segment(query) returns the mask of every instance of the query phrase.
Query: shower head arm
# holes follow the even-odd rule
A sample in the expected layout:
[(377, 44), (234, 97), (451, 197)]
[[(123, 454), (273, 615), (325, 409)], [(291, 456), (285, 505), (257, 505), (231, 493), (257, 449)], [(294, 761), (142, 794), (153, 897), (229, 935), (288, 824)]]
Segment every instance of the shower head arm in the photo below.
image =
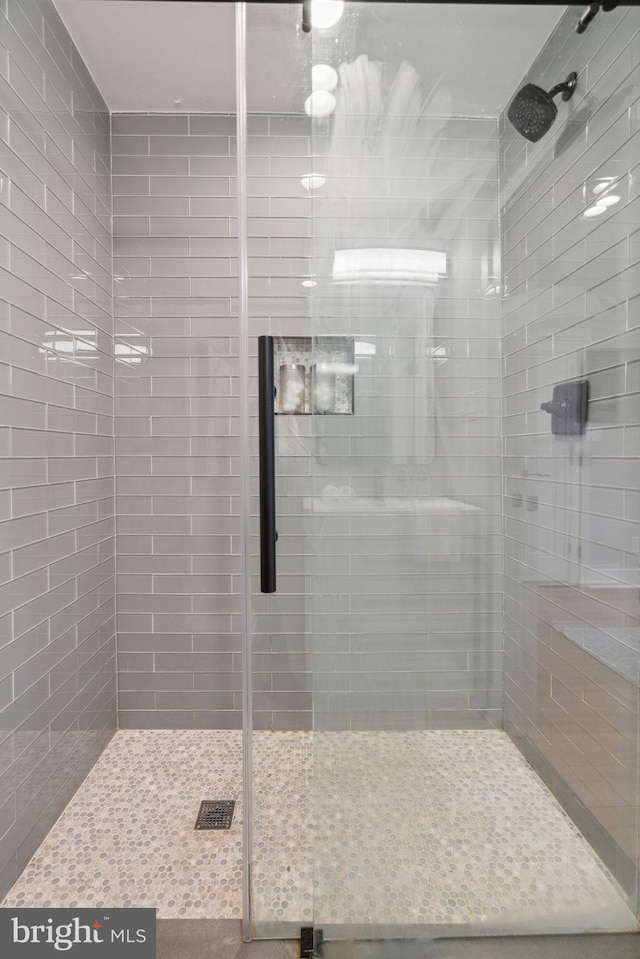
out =
[(551, 89), (548, 94), (551, 98), (555, 98), (558, 94), (562, 94), (562, 99), (567, 102), (572, 96), (576, 88), (577, 82), (577, 74), (573, 71), (564, 82), (558, 84)]

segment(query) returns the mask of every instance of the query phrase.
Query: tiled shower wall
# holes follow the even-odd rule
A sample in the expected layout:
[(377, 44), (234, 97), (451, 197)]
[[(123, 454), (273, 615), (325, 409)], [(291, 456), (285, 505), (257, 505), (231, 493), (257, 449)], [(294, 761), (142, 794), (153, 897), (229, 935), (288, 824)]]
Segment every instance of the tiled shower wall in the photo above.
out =
[[(320, 125), (314, 141), (318, 171), (328, 177), (314, 204), (314, 268), (319, 284), (312, 292), (316, 331), (355, 338), (355, 415), (315, 417), (315, 517), (310, 547), (315, 597), (313, 624), (316, 728), (468, 728), (501, 724), (501, 560), (500, 367), (499, 353), (497, 121), (403, 116), (401, 105), (393, 124), (398, 139), (370, 132), (391, 127), (389, 120), (352, 115), (338, 87), (335, 125), (324, 134)], [(429, 250), (447, 254), (446, 270), (431, 283), (339, 284), (331, 282), (335, 251), (365, 247)], [(345, 488), (350, 497), (335, 496)]]
[[(265, 596), (259, 592), (259, 575), (257, 419), (257, 378), (253, 376), (250, 383), (251, 443), (251, 542), (253, 722), (257, 729), (308, 729), (312, 727), (312, 667), (310, 629), (309, 531), (302, 500), (312, 492), (313, 461), (311, 456), (312, 432), (309, 416), (276, 416), (276, 511), (279, 536), (277, 550), (277, 593)], [(269, 333), (277, 339), (276, 353), (285, 346), (279, 338), (312, 335), (310, 291), (301, 282), (310, 273), (313, 205), (308, 191), (301, 186), (301, 177), (310, 170), (312, 153), (311, 126), (308, 116), (250, 116), (249, 121), (248, 152), (249, 322), (251, 363), (257, 363), (256, 336)]]
[[(241, 728), (241, 688), (238, 351), (235, 168), (235, 119), (220, 115), (119, 115), (113, 116), (117, 451), (120, 723), (127, 727)], [(284, 272), (302, 266), (310, 232), (310, 200), (302, 211), (300, 179), (291, 173), (308, 165), (309, 137), (301, 137), (297, 117), (249, 117), (250, 330), (253, 370), (257, 374), (257, 335), (267, 332), (301, 334), (303, 317), (309, 313), (308, 294)], [(311, 475), (308, 446), (302, 451), (281, 422), (278, 461), (281, 527), (279, 593), (272, 597), (260, 596), (257, 574), (258, 536), (252, 538), (254, 686), (255, 726), (262, 728), (310, 727), (311, 701), (304, 606), (309, 598), (299, 569), (303, 551), (300, 524), (302, 477)], [(253, 450), (257, 451), (257, 377), (251, 379)], [(257, 460), (252, 459), (252, 519), (257, 520)]]
[(0, 520), (0, 698), (0, 898), (16, 878), (109, 739), (116, 724), (114, 560), (113, 403), (110, 216), (111, 212), (109, 113), (50, 2), (0, 2), (0, 380)]
[[(314, 674), (317, 709), (329, 723), (356, 727), (496, 724), (500, 714), (500, 518), (498, 307), (494, 265), (497, 241), (497, 125), (495, 121), (424, 121), (411, 162), (405, 158), (393, 174), (355, 169), (350, 143), (313, 136), (307, 117), (249, 117), (250, 331), (254, 364), (257, 335), (309, 336), (311, 309), (318, 318), (316, 332), (358, 334), (378, 344), (381, 367), (371, 371), (365, 358), (356, 380), (356, 415), (313, 424), (307, 416), (278, 418), (278, 592), (268, 598), (257, 593), (257, 537), (252, 539), (254, 722), (258, 728), (310, 728)], [(126, 726), (240, 726), (240, 623), (238, 459), (237, 348), (233, 118), (223, 116), (114, 115), (113, 126), (119, 585), (120, 722)], [(338, 244), (355, 243), (357, 231), (383, 245), (396, 241), (393, 230), (412, 229), (406, 245), (439, 244), (448, 254), (449, 274), (425, 302), (406, 293), (406, 327), (388, 335), (389, 298), (326, 293), (300, 285), (310, 269), (312, 214), (319, 232), (325, 266)], [(350, 485), (359, 496), (444, 497), (474, 508), (471, 516), (429, 516), (418, 531), (400, 516), (379, 517), (310, 519), (308, 498), (333, 485)], [(390, 466), (393, 436), (407, 427), (384, 410), (386, 386), (410, 376), (414, 354), (421, 363), (429, 350), (438, 358), (429, 368), (436, 407), (416, 408), (420, 429), (437, 431), (436, 445), (416, 461)], [(299, 180), (310, 169), (314, 149), (331, 168), (325, 195), (311, 198)], [(256, 458), (251, 460), (253, 518), (257, 513)], [(252, 427), (256, 434), (256, 378), (252, 377)], [(312, 669), (310, 625), (320, 638)], [(389, 556), (389, 535), (398, 539)]]
[[(505, 605), (505, 718), (508, 730), (565, 796), (572, 809), (588, 810), (586, 827), (610, 858), (637, 860), (639, 663), (638, 658), (638, 569), (640, 502), (638, 459), (640, 452), (640, 249), (638, 176), (640, 172), (640, 11), (621, 8), (599, 18), (581, 38), (574, 33), (574, 16), (565, 16), (527, 78), (547, 89), (572, 69), (579, 73), (578, 89), (570, 105), (561, 104), (555, 131), (536, 145), (527, 144), (502, 119), (500, 148), (503, 191), (502, 240), (504, 281)], [(588, 379), (590, 395), (587, 430), (583, 436), (553, 436), (548, 414), (539, 410), (558, 382)], [(600, 195), (617, 197), (605, 212), (584, 216)]]
[(241, 727), (240, 607), (237, 271), (236, 267), (234, 118), (228, 116), (115, 114), (113, 118), (114, 256), (116, 336), (116, 457), (118, 525), (118, 652), (120, 725), (124, 727), (217, 728)]

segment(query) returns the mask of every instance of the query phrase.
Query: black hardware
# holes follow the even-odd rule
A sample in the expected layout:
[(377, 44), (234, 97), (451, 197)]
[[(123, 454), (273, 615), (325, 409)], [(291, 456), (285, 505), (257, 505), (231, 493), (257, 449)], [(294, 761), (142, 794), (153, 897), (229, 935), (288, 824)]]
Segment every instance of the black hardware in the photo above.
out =
[(588, 380), (565, 382), (554, 387), (552, 400), (541, 404), (541, 410), (551, 414), (552, 433), (559, 435), (583, 434), (586, 428), (588, 405)]
[(548, 95), (552, 99), (560, 93), (562, 93), (562, 100), (566, 101), (570, 100), (575, 90), (577, 83), (577, 72), (571, 72), (565, 81), (554, 86)]
[(259, 471), (260, 493), (260, 533), (261, 591), (265, 593), (274, 593), (276, 589), (276, 547), (277, 535), (276, 526), (275, 469), (275, 441), (274, 400), (275, 396), (274, 373), (274, 342), (272, 336), (259, 336)]
[(519, 133), (531, 142), (537, 142), (548, 132), (558, 115), (558, 111), (553, 99), (561, 92), (563, 100), (568, 101), (572, 96), (577, 86), (577, 74), (573, 71), (565, 81), (556, 85), (548, 92), (535, 84), (527, 83), (518, 92), (509, 106), (507, 114), (509, 121)]
[(605, 0), (605, 2), (594, 2), (589, 5), (577, 22), (575, 30), (579, 34), (584, 33), (601, 8), (605, 13), (613, 10), (618, 5), (617, 1)]
[(587, 28), (599, 11), (600, 7), (600, 3), (591, 3), (587, 8), (579, 19), (576, 25), (576, 32), (579, 34), (585, 32)]
[(323, 933), (322, 929), (315, 929), (311, 925), (306, 927), (301, 927), (300, 938), (300, 959), (313, 959), (313, 957), (323, 957)]
[(306, 33), (310, 32), (312, 27), (311, 14), (311, 0), (303, 0), (302, 7), (302, 31)]

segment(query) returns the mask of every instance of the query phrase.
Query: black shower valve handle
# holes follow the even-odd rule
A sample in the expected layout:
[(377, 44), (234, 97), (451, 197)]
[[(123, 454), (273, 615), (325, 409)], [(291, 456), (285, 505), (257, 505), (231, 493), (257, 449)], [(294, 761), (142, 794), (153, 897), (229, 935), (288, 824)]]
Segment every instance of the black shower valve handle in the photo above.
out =
[(556, 435), (580, 435), (585, 433), (588, 413), (588, 380), (567, 381), (554, 386), (551, 400), (541, 403), (540, 409), (551, 416), (551, 432)]
[(540, 407), (541, 410), (555, 416), (566, 418), (568, 417), (570, 409), (570, 405), (567, 400), (551, 400), (553, 401), (543, 402)]

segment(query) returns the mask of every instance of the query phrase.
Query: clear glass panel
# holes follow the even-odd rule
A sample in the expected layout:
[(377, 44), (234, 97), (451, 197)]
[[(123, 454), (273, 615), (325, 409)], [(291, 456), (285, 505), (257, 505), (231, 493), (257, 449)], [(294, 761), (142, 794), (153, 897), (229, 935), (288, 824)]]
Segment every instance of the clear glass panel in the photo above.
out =
[[(541, 5), (349, 4), (335, 25), (301, 33), (299, 4), (248, 5), (249, 349), (254, 364), (259, 334), (275, 336), (277, 401), (278, 593), (261, 596), (258, 582), (257, 379), (252, 376), (252, 770), (251, 917), (254, 936), (295, 936), (312, 921), (331, 955), (352, 939), (377, 941), (387, 955), (389, 939), (631, 929), (637, 912), (638, 820), (638, 366), (640, 362), (637, 179), (639, 11), (623, 7), (598, 17), (583, 36), (575, 33), (575, 13)], [(525, 139), (506, 119), (506, 109), (525, 79), (547, 91), (575, 69), (578, 88), (540, 142)], [(589, 395), (587, 431), (568, 432), (567, 396), (553, 387), (586, 382)]]
[[(635, 928), (638, 794), (638, 378), (638, 96), (639, 10), (621, 8), (599, 17), (582, 36), (575, 32), (576, 11), (538, 5), (348, 4), (334, 27), (313, 29), (313, 200), (312, 323), (319, 378), (312, 397), (322, 415), (311, 416), (313, 495), (302, 499), (308, 532), (313, 664), (314, 922), (331, 951), (349, 939), (381, 940), (418, 937), (622, 930)], [(575, 70), (579, 86), (569, 103), (556, 98), (557, 122), (539, 142), (528, 141), (507, 122), (506, 110), (527, 71), (526, 80), (548, 90)], [(587, 430), (567, 434), (567, 396), (556, 394), (556, 419), (541, 409), (559, 383), (587, 381), (590, 394)]]
[[(311, 495), (311, 418), (309, 414), (311, 337), (309, 288), (300, 283), (309, 270), (312, 203), (299, 181), (310, 166), (310, 121), (301, 107), (310, 90), (311, 40), (300, 33), (300, 4), (247, 4), (247, 39), (249, 314), (251, 453), (251, 582), (252, 753), (251, 930), (257, 938), (299, 937), (301, 926), (312, 923), (310, 837), (312, 690), (309, 639), (308, 551), (303, 497)], [(278, 530), (277, 593), (260, 594), (257, 372), (258, 336), (275, 337), (277, 526)]]

